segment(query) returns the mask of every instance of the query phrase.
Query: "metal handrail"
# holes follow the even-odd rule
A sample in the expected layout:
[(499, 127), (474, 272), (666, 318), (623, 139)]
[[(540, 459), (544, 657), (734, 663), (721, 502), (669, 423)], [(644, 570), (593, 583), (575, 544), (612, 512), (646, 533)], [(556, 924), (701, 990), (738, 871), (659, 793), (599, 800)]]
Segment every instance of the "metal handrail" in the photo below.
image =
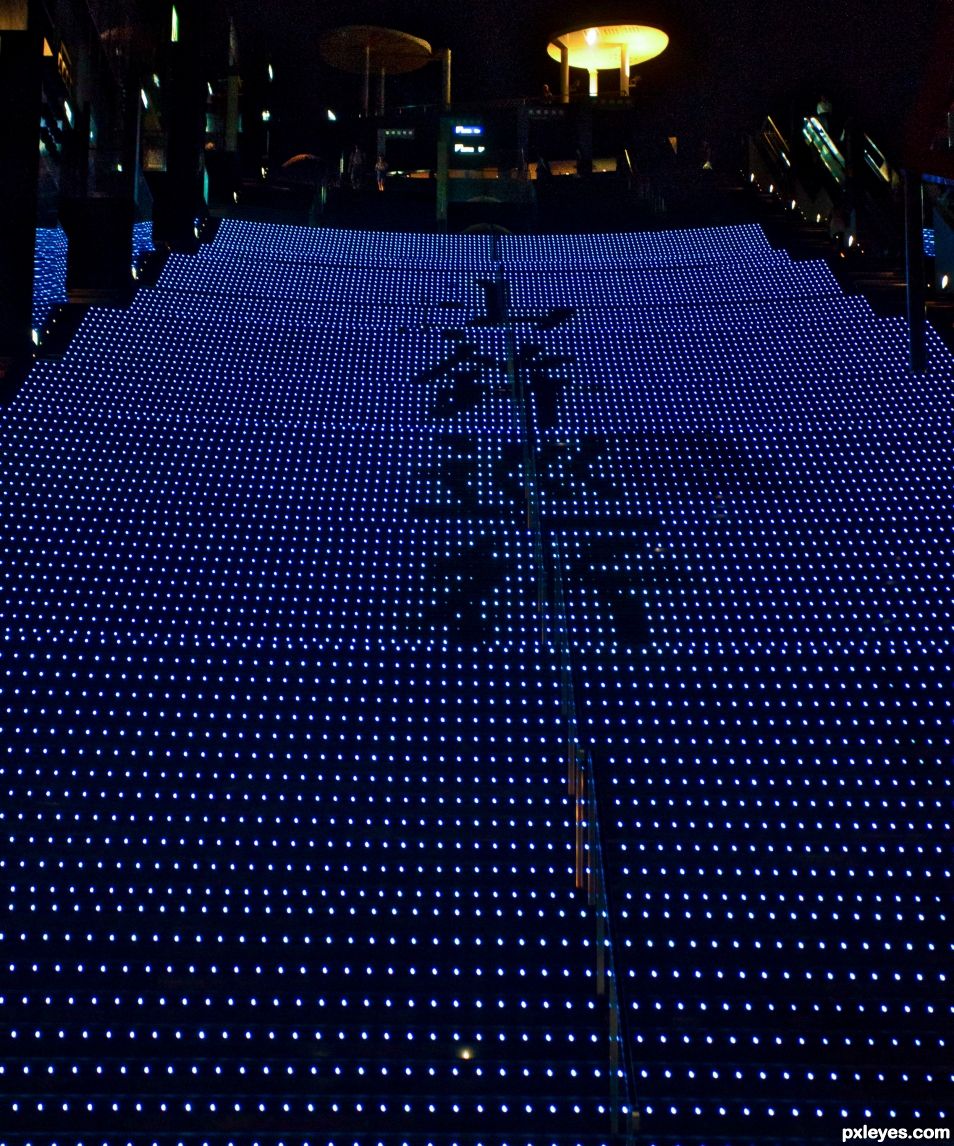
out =
[(562, 554), (557, 537), (547, 534), (540, 507), (539, 479), (536, 464), (536, 439), (513, 321), (509, 313), (509, 297), (497, 235), (490, 235), (490, 253), (494, 268), (495, 310), (490, 320), (503, 326), (507, 373), (522, 450), (526, 527), (530, 535), (536, 573), (541, 644), (550, 645), (557, 653), (569, 796), (573, 804), (574, 832), (574, 884), (594, 910), (596, 929), (597, 993), (607, 999), (609, 1023), (610, 1131), (627, 1146), (631, 1146), (636, 1120), (632, 1091), (634, 1077), (617, 982), (609, 908), (599, 826), (599, 809), (594, 770), (589, 750), (582, 744), (574, 683), (575, 676)]
[(635, 1105), (634, 1085), (635, 1075), (630, 1042), (626, 1036), (626, 1022), (618, 984), (612, 934), (612, 920), (603, 860), (597, 789), (591, 755), (586, 753), (586, 773), (588, 780), (588, 822), (590, 872), (590, 901), (595, 908), (598, 934), (597, 955), (597, 993), (607, 994), (610, 1019), (610, 1067), (613, 1090), (614, 1108), (612, 1132), (623, 1135), (624, 1143), (629, 1146), (633, 1143), (638, 1117)]
[[(574, 833), (574, 881), (576, 889), (586, 895), (589, 906), (594, 909), (596, 928), (597, 990), (608, 1002), (611, 1130), (627, 1146), (632, 1143), (636, 1117), (632, 1091), (634, 1077), (617, 982), (599, 824), (599, 810), (592, 756), (582, 743), (574, 683), (575, 676), (562, 554), (557, 537), (547, 534), (540, 509), (539, 481), (536, 466), (536, 441), (528, 405), (528, 389), (524, 386), (513, 324), (505, 314), (507, 366), (523, 450), (524, 480), (528, 528), (531, 534), (537, 574), (537, 590), (542, 642), (555, 648), (558, 658), (569, 798), (573, 801)], [(502, 282), (502, 263), (496, 267), (497, 280)]]

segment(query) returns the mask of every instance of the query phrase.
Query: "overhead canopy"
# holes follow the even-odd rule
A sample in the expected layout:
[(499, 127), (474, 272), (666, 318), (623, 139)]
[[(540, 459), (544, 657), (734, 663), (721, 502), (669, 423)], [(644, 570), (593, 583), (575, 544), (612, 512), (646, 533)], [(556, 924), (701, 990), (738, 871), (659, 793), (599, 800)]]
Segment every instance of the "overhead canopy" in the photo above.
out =
[(369, 68), (376, 72), (383, 71), (390, 75), (412, 72), (422, 67), (435, 57), (429, 42), (398, 30), (378, 26), (350, 25), (337, 28), (320, 35), (318, 43), (319, 53), (324, 61), (337, 69), (361, 75)]
[(27, 0), (0, 0), (0, 31), (26, 31), (28, 27), (28, 5)]
[(568, 31), (552, 38), (548, 46), (548, 55), (555, 60), (561, 60), (561, 46), (567, 48), (570, 66), (585, 69), (591, 73), (600, 70), (616, 69), (620, 67), (621, 53), (625, 53), (629, 66), (635, 66), (662, 53), (669, 44), (669, 36), (658, 28), (637, 24), (615, 24), (600, 26), (591, 26)]

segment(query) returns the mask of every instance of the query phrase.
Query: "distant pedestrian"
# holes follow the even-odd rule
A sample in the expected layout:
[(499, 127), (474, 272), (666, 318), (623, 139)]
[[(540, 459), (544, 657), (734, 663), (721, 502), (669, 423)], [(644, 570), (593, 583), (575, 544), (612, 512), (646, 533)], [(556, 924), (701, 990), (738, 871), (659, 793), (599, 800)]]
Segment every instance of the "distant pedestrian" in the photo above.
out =
[(352, 188), (356, 190), (360, 189), (364, 178), (365, 155), (358, 144), (355, 144), (349, 158), (348, 167), (348, 172)]
[(383, 155), (379, 154), (374, 167), (377, 187), (378, 192), (383, 192), (385, 189), (385, 177), (388, 169), (388, 165)]

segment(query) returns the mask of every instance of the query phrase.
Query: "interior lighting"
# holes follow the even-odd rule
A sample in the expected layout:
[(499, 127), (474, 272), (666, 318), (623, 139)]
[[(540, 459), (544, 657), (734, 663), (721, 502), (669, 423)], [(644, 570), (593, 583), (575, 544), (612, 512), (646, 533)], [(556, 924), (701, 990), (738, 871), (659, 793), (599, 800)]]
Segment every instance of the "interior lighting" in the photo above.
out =
[(558, 62), (565, 51), (570, 67), (586, 69), (590, 78), (590, 95), (595, 97), (598, 71), (612, 70), (620, 72), (622, 82), (628, 83), (630, 69), (661, 54), (669, 44), (669, 36), (660, 29), (646, 25), (630, 24), (617, 24), (582, 28), (566, 32), (552, 38), (547, 47), (548, 55)]

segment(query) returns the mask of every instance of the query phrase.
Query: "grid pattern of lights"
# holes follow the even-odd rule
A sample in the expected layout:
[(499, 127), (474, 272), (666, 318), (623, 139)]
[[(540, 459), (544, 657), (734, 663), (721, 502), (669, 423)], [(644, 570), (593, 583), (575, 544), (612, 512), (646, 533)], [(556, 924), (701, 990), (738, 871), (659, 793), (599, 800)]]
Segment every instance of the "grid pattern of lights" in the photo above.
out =
[(291, 260), (296, 261), (329, 262), (345, 266), (382, 266), (394, 265), (418, 268), (455, 268), (460, 271), (486, 268), (492, 263), (491, 248), (486, 236), (476, 235), (467, 236), (429, 235), (395, 232), (362, 233), (357, 241), (355, 231), (334, 228), (284, 227), (281, 236), (276, 236), (274, 226), (223, 220), (217, 232), (214, 251), (207, 248), (204, 254), (214, 260), (224, 252), (251, 254), (277, 261)]
[[(784, 275), (806, 276), (790, 303), (754, 291), (763, 262), (754, 261), (747, 285), (739, 261), (714, 304), (704, 275), (698, 296), (618, 309), (581, 288), (590, 259), (567, 240), (568, 281), (578, 286), (576, 321), (534, 336), (544, 354), (576, 356), (557, 371), (561, 386), (557, 424), (539, 431), (542, 516), (562, 554), (577, 667), (577, 694), (604, 794), (603, 842), (615, 904), (616, 954), (647, 1141), (824, 1141), (850, 1125), (933, 1126), (949, 1119), (952, 1088), (949, 903), (952, 790), (952, 583), (949, 419), (954, 363), (930, 330), (930, 372), (914, 378), (906, 370), (906, 332), (901, 320), (876, 318), (863, 300), (832, 298), (823, 270), (794, 267)], [(523, 239), (528, 264), (535, 262), (532, 239)]]
[(137, 262), (141, 257), (155, 250), (152, 235), (152, 222), (146, 221), (134, 222), (132, 239), (133, 251), (133, 263)]
[[(65, 232), (61, 227), (53, 228), (37, 228), (35, 246), (32, 320), (33, 330), (41, 332), (54, 305), (66, 303), (66, 277), (68, 240)], [(154, 250), (151, 234), (151, 222), (134, 223), (132, 245), (132, 261), (135, 265), (145, 255)]]
[[(838, 294), (822, 266), (788, 261), (753, 227), (616, 236), (434, 237), (227, 224), (197, 258), (171, 257), (159, 284), (121, 315), (91, 312), (61, 362), (39, 364), (3, 422), (5, 590), (0, 961), (7, 971), (0, 1006), (0, 1144), (150, 1143), (609, 1143), (613, 1100), (605, 1000), (597, 994), (594, 914), (573, 890), (572, 810), (566, 800), (557, 650), (541, 634), (508, 344), (528, 385), (543, 543), (561, 557), (581, 735), (595, 757), (624, 1031), (645, 1142), (830, 1141), (845, 1124), (930, 1125), (950, 1115), (951, 556), (950, 356), (932, 335), (928, 375), (908, 375), (903, 325)], [(512, 333), (482, 324), (478, 279), (492, 274), (499, 253), (514, 298)], [(458, 411), (441, 404), (449, 381), (465, 372), (479, 399)], [(574, 307), (562, 322), (545, 322), (551, 307)]]
[(500, 237), (502, 255), (509, 264), (554, 264), (559, 267), (596, 267), (615, 264), (634, 268), (683, 266), (728, 265), (740, 259), (750, 263), (777, 260), (780, 256), (769, 244), (762, 229), (754, 224), (693, 229), (589, 235), (509, 235)]
[(39, 332), (43, 327), (54, 305), (66, 302), (66, 268), (67, 238), (62, 228), (37, 228), (35, 246), (32, 321), (33, 329)]
[[(573, 887), (572, 831), (560, 747), (559, 698), (551, 652), (537, 641), (529, 542), (512, 505), (514, 420), (502, 367), (487, 371), (487, 401), (471, 415), (437, 418), (442, 364), (456, 344), (405, 316), (406, 334), (369, 327), (356, 300), (354, 320), (327, 324), (245, 291), (226, 244), (193, 260), (209, 278), (173, 290), (182, 260), (171, 259), (159, 289), (141, 292), (127, 312), (91, 311), (60, 361), (39, 363), (3, 423), (5, 474), (4, 694), (0, 871), (6, 892), (0, 942), (11, 988), (0, 993), (1, 1142), (251, 1141), (608, 1143), (612, 1093), (606, 1004), (596, 993), (596, 923)], [(503, 356), (500, 331), (478, 332), (488, 356)]]
[(179, 256), (170, 257), (161, 280), (161, 287), (179, 298), (183, 292), (208, 292), (222, 295), (233, 303), (237, 290), (241, 289), (243, 300), (266, 298), (269, 303), (295, 301), (309, 302), (331, 313), (339, 309), (343, 319), (353, 323), (363, 308), (379, 306), (418, 307), (439, 307), (443, 304), (467, 302), (476, 307), (481, 296), (476, 276), (463, 277), (460, 272), (398, 265), (383, 268), (371, 265), (343, 266), (302, 258), (295, 260), (264, 262), (261, 257), (241, 251), (233, 256), (221, 254), (213, 261), (210, 255), (196, 259)]

